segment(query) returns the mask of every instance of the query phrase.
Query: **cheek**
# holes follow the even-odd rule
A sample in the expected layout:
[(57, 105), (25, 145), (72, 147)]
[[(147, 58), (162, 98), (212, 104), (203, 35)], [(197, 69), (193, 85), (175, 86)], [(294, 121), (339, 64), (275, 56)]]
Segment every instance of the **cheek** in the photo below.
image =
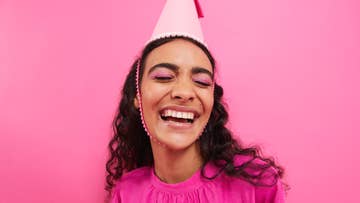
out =
[(206, 113), (210, 114), (212, 110), (214, 103), (214, 96), (212, 91), (206, 91), (208, 92), (203, 92), (199, 93), (202, 103), (203, 107), (206, 112)]
[(141, 92), (142, 103), (143, 107), (147, 107), (152, 105), (154, 105), (152, 104), (156, 102), (156, 90), (155, 92), (150, 90), (146, 90)]
[(143, 106), (155, 105), (159, 103), (163, 97), (167, 94), (169, 88), (163, 85), (160, 85), (152, 83), (143, 83), (141, 89), (141, 94)]

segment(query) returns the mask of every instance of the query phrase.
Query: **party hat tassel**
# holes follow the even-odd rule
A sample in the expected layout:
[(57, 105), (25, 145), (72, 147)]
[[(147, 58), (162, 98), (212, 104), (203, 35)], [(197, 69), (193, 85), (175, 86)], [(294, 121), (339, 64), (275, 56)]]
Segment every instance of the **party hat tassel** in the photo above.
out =
[(193, 0), (195, 1), (196, 11), (197, 9), (198, 18), (203, 18), (204, 17), (203, 12), (201, 8), (200, 4), (198, 0)]

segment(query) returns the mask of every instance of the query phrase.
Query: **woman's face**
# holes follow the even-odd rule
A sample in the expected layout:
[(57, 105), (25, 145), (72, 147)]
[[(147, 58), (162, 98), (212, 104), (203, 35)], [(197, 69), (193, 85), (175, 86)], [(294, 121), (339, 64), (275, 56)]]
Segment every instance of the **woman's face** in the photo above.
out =
[[(213, 107), (214, 97), (213, 92), (214, 86), (212, 66), (206, 54), (196, 45), (188, 41), (180, 39), (177, 39), (160, 46), (154, 49), (148, 56), (145, 62), (145, 67), (141, 84), (142, 105), (144, 118), (147, 127), (150, 134), (161, 143), (172, 149), (177, 150), (184, 149), (191, 146), (195, 146), (196, 141), (205, 127), (209, 119)], [(138, 101), (135, 99), (135, 105), (138, 106)]]

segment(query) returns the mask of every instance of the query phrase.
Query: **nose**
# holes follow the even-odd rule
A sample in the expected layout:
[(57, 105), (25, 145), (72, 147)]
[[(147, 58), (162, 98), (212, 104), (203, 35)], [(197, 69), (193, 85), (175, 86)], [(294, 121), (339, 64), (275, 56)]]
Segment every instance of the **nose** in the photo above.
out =
[(172, 88), (171, 93), (171, 98), (182, 102), (193, 101), (195, 97), (195, 94), (192, 83), (191, 82), (186, 80), (187, 81), (181, 80), (183, 81), (178, 80), (180, 81), (176, 81), (176, 82)]

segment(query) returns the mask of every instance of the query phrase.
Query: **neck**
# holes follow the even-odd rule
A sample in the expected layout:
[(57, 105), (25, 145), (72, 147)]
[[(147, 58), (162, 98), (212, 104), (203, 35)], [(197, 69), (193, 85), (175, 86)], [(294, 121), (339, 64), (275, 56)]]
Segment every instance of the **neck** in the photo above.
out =
[(180, 150), (172, 150), (166, 147), (160, 146), (159, 144), (151, 142), (152, 147), (154, 160), (154, 165), (155, 173), (160, 180), (167, 183), (177, 183), (182, 182), (186, 180), (192, 176), (197, 170), (199, 170), (202, 165), (203, 161), (200, 154), (200, 149), (198, 143), (194, 144), (188, 148)]

